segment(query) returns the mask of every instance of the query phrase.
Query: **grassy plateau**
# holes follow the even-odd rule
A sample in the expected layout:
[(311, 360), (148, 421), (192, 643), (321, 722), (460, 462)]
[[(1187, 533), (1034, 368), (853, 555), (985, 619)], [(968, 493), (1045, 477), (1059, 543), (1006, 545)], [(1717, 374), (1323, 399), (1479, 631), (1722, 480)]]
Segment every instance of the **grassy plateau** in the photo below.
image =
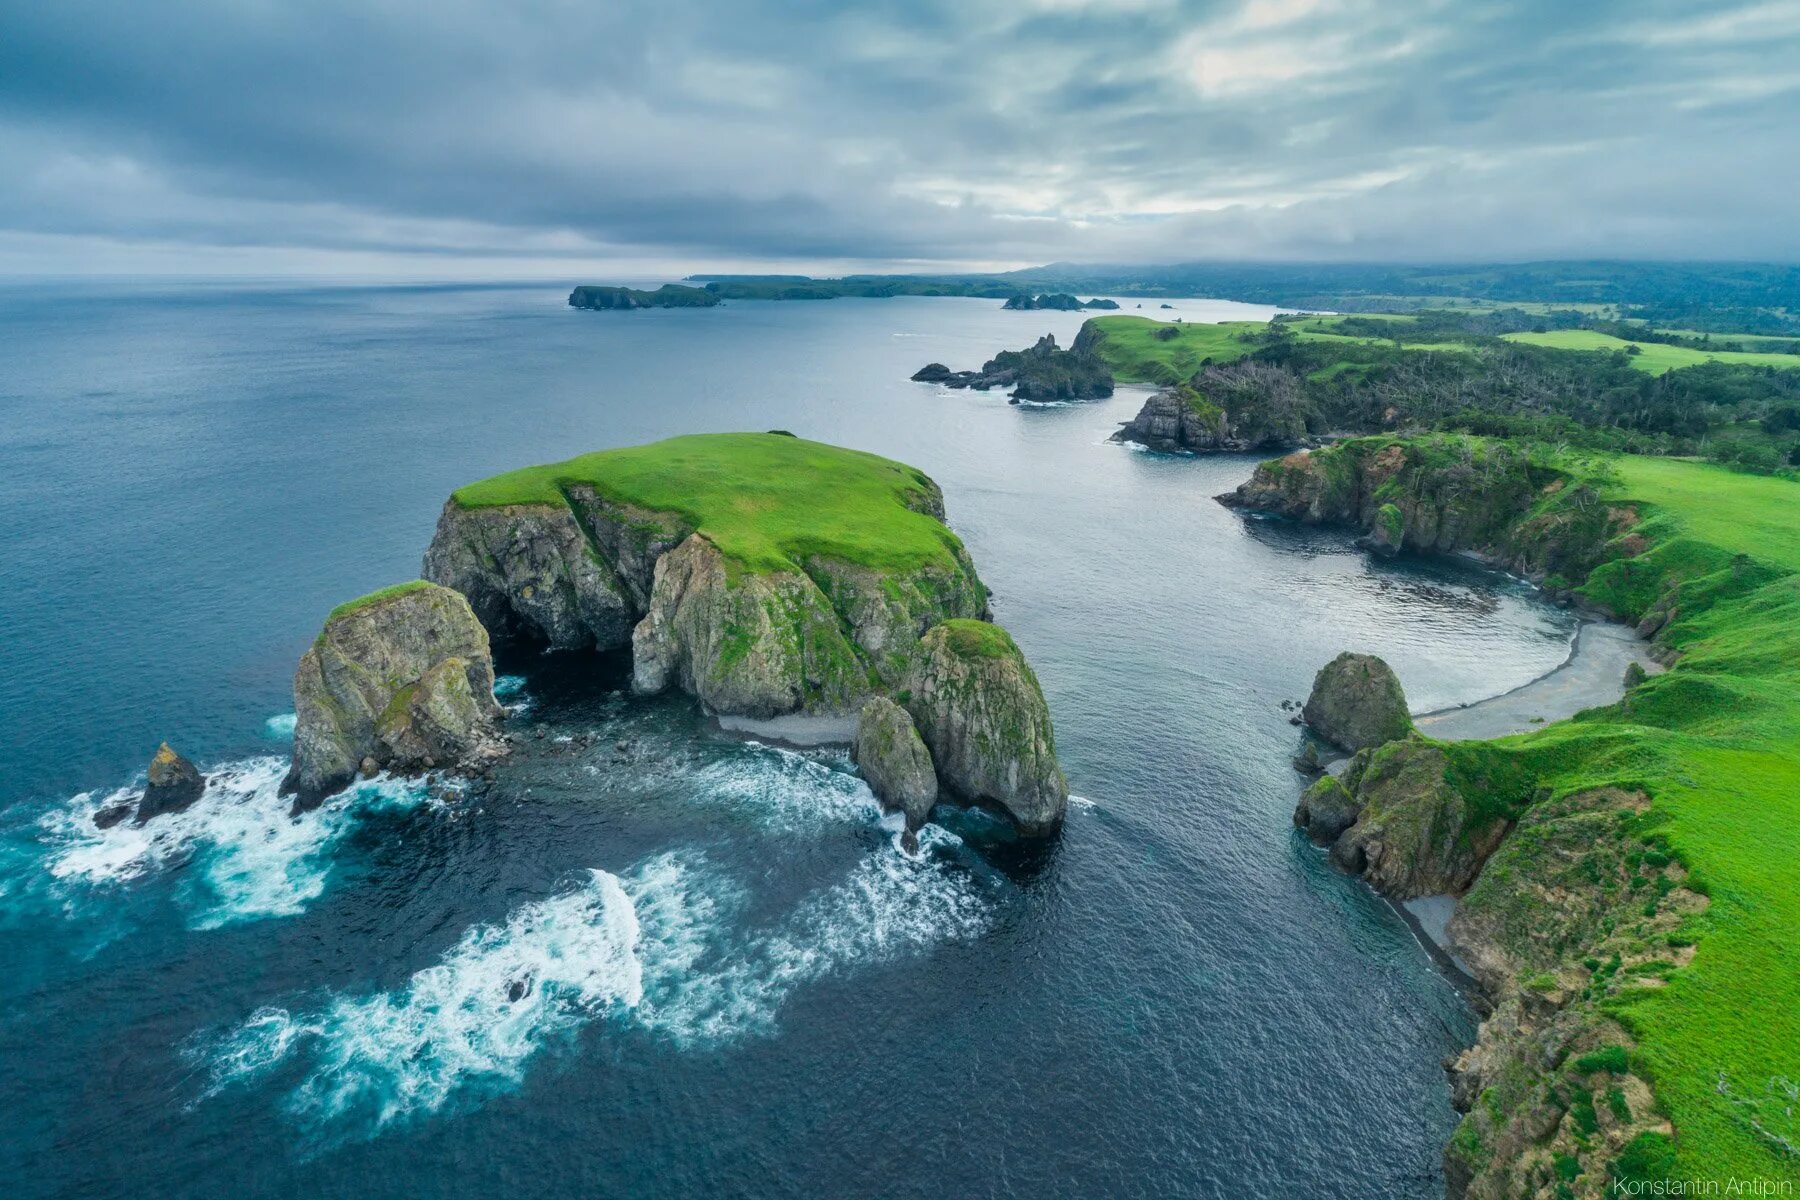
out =
[(680, 516), (739, 565), (757, 570), (788, 570), (814, 554), (877, 568), (907, 569), (939, 564), (951, 567), (960, 543), (944, 524), (911, 506), (935, 490), (930, 480), (915, 468), (875, 455), (775, 433), (685, 435), (642, 446), (594, 452), (561, 462), (523, 468), (465, 486), (452, 495), (461, 508), (567, 503), (566, 488), (586, 484), (607, 500)]

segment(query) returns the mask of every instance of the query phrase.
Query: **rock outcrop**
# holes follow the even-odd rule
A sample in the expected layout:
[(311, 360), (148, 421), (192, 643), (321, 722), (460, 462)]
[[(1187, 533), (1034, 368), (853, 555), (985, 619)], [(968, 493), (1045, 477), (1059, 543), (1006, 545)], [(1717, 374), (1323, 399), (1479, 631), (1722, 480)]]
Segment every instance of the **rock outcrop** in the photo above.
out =
[(853, 760), (885, 809), (904, 813), (908, 833), (916, 832), (926, 821), (938, 798), (938, 784), (932, 758), (908, 711), (886, 697), (876, 697), (865, 704), (859, 716), (852, 752)]
[(1442, 749), (1428, 742), (1410, 738), (1358, 752), (1341, 778), (1326, 777), (1307, 790), (1295, 811), (1295, 822), (1317, 840), (1328, 841), (1333, 863), (1363, 878), (1384, 895), (1397, 899), (1464, 892), (1474, 881), (1488, 857), (1505, 836), (1508, 823), (1474, 805), (1447, 777), (1447, 761)]
[(930, 753), (942, 789), (965, 800), (994, 805), (1008, 814), (1022, 833), (1038, 837), (1056, 831), (1064, 817), (1069, 790), (1056, 759), (1052, 726), (1038, 681), (1011, 637), (999, 627), (983, 621), (951, 619), (933, 628), (921, 639), (919, 656), (902, 699)]
[[(770, 511), (770, 522), (794, 529), (792, 548), (766, 548), (750, 563), (706, 532), (710, 513), (654, 507), (609, 495), (605, 453), (547, 490), (529, 483), (492, 504), (480, 489), (509, 477), (461, 491), (446, 504), (422, 571), (426, 578), (466, 594), (478, 618), (495, 636), (541, 643), (555, 649), (632, 649), (634, 690), (648, 694), (675, 687), (695, 695), (716, 712), (753, 717), (854, 713), (869, 696), (901, 686), (923, 631), (946, 618), (986, 616), (988, 595), (960, 542), (945, 527), (941, 492), (928, 478), (898, 464), (773, 433), (679, 439), (640, 451), (681, 444), (685, 459), (668, 465), (671, 477), (688, 468), (709, 479), (740, 468), (737, 457), (750, 452), (769, 458), (769, 472), (844, 473), (846, 503), (856, 503), (854, 489), (869, 484), (872, 530), (841, 529), (842, 547), (803, 528), (809, 515), (829, 524), (831, 513)], [(910, 566), (854, 561), (888, 522), (929, 548)], [(747, 474), (745, 486), (764, 486)], [(728, 507), (719, 518), (737, 520)]]
[(1345, 651), (1317, 673), (1301, 716), (1320, 737), (1352, 753), (1406, 736), (1413, 728), (1402, 686), (1391, 668), (1378, 656)]
[(977, 390), (1011, 387), (1014, 400), (1037, 403), (1100, 399), (1111, 395), (1115, 384), (1110, 369), (1078, 340), (1075, 347), (1064, 351), (1057, 344), (1054, 336), (1046, 334), (1028, 350), (1004, 351), (987, 361), (979, 371), (953, 372), (939, 363), (928, 364), (911, 377), (916, 381), (939, 383), (952, 389), (970, 388)]
[[(183, 811), (199, 800), (204, 792), (206, 779), (191, 762), (163, 742), (148, 765), (146, 787), (135, 808), (135, 823), (141, 825), (158, 816)], [(133, 815), (133, 806), (128, 802), (107, 805), (95, 814), (94, 823), (98, 828), (107, 829), (119, 824)]]
[[(1248, 361), (1203, 369), (1187, 382), (1159, 391), (1149, 398), (1136, 416), (1112, 436), (1115, 441), (1134, 442), (1162, 452), (1285, 450), (1301, 445), (1307, 439), (1309, 409), (1298, 376), (1285, 368)], [(1152, 336), (1179, 335), (1172, 325)]]
[(1260, 464), (1249, 481), (1217, 499), (1230, 506), (1277, 514), (1306, 523), (1340, 525), (1363, 532), (1365, 545), (1376, 551), (1465, 552), (1534, 580), (1580, 581), (1602, 562), (1643, 549), (1632, 533), (1639, 516), (1629, 505), (1613, 505), (1554, 470), (1533, 467), (1525, 453), (1503, 442), (1452, 434), (1400, 440), (1386, 437), (1362, 438)]
[[(1026, 834), (1054, 830), (1067, 800), (1041, 691), (1010, 637), (988, 623), (987, 592), (961, 543), (946, 526), (941, 492), (927, 477), (902, 464), (777, 433), (693, 436), (530, 468), (461, 488), (445, 507), (423, 569), (429, 579), (467, 595), (472, 614), (496, 634), (565, 649), (630, 647), (633, 691), (643, 694), (682, 689), (717, 714), (753, 718), (859, 715), (859, 759), (882, 801), (905, 811), (911, 831), (923, 822), (939, 790), (1006, 810)], [(359, 761), (348, 751), (327, 759), (338, 776)]]
[(205, 778), (190, 761), (176, 752), (164, 741), (153, 757), (147, 769), (147, 785), (137, 811), (136, 822), (141, 824), (158, 815), (185, 810), (201, 797), (205, 787)]
[(494, 672), (487, 633), (460, 592), (420, 580), (377, 592), (334, 609), (311, 648), (302, 656), (295, 677), (296, 726), (293, 764), (282, 790), (293, 795), (296, 812), (315, 806), (350, 782), (359, 770), (421, 771), (436, 768), (483, 769), (505, 753), (497, 731), (502, 713), (492, 694)]

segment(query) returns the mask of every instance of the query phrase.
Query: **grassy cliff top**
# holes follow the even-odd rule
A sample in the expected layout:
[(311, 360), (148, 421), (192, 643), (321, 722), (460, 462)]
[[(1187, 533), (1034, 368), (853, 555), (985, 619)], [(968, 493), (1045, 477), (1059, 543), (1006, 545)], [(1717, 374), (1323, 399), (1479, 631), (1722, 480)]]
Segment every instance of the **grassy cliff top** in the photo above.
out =
[[(1681, 654), (1672, 670), (1633, 686), (1627, 701), (1499, 741), (1452, 743), (1445, 749), (1491, 796), (1524, 807), (1539, 797), (1615, 787), (1649, 794), (1642, 853), (1666, 850), (1679, 858), (1712, 905), (1688, 930), (1696, 945), (1691, 963), (1599, 1003), (1635, 1037), (1630, 1067), (1652, 1083), (1658, 1105), (1677, 1129), (1672, 1158), (1660, 1169), (1680, 1177), (1800, 1177), (1790, 1147), (1800, 1142), (1800, 1118), (1781, 1081), (1800, 1080), (1800, 838), (1800, 482), (1733, 472), (1701, 462), (1635, 456), (1565, 457), (1556, 465), (1614, 502), (1630, 502), (1644, 517), (1634, 533), (1643, 552), (1603, 564), (1579, 591), (1634, 622), (1675, 589), (1675, 616), (1661, 637)], [(1483, 878), (1464, 903), (1529, 906), (1540, 901)]]
[(466, 486), (453, 493), (454, 503), (465, 508), (568, 503), (563, 490), (572, 485), (587, 484), (604, 498), (646, 509), (678, 514), (738, 564), (761, 570), (789, 569), (808, 556), (820, 555), (874, 568), (907, 569), (938, 565), (954, 569), (959, 540), (938, 520), (909, 506), (935, 490), (929, 478), (916, 469), (879, 456), (780, 434), (739, 433), (682, 436), (642, 446), (594, 452), (561, 462), (523, 468)]
[[(1121, 381), (1152, 383), (1167, 386), (1192, 377), (1207, 359), (1218, 365), (1248, 356), (1256, 347), (1251, 337), (1267, 328), (1263, 322), (1191, 323), (1171, 323), (1138, 316), (1121, 315), (1092, 318), (1086, 323), (1101, 335), (1095, 351)], [(1163, 330), (1175, 331), (1163, 340), (1156, 335)]]
[(946, 644), (958, 656), (965, 659), (992, 658), (1023, 658), (1011, 636), (1002, 628), (989, 622), (974, 619), (954, 618), (940, 622), (938, 628), (944, 629)]
[(412, 580), (379, 589), (335, 606), (327, 616), (326, 624), (368, 607), (414, 592), (433, 588), (438, 586), (424, 580)]

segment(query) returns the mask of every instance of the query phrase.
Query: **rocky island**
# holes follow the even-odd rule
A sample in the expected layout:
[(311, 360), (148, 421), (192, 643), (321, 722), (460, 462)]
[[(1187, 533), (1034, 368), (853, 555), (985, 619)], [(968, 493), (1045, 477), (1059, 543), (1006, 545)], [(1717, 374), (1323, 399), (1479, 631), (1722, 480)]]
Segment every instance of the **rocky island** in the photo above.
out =
[(954, 372), (942, 363), (929, 363), (911, 376), (912, 381), (935, 383), (954, 389), (969, 388), (983, 391), (998, 387), (1013, 387), (1011, 398), (1016, 402), (1042, 403), (1102, 399), (1112, 395), (1114, 384), (1112, 373), (1079, 337), (1069, 350), (1060, 349), (1053, 335), (1046, 334), (1026, 351), (1004, 351), (987, 361), (979, 371)]
[(1095, 298), (1084, 302), (1074, 295), (1066, 293), (1047, 293), (1038, 295), (1022, 294), (1009, 297), (1002, 307), (1007, 310), (1052, 310), (1056, 311), (1115, 310), (1119, 308), (1118, 303), (1109, 299)]
[(676, 284), (665, 284), (653, 291), (617, 286), (587, 285), (576, 286), (569, 296), (568, 305), (577, 309), (603, 310), (690, 307), (709, 307), (721, 304), (721, 297), (712, 290)]
[(721, 716), (762, 719), (796, 715), (836, 718), (855, 732), (856, 758), (879, 797), (917, 830), (939, 794), (998, 809), (1026, 836), (1047, 835), (1059, 826), (1068, 797), (1041, 688), (1015, 642), (989, 619), (988, 594), (961, 542), (946, 524), (940, 490), (923, 472), (877, 456), (773, 433), (689, 436), (515, 471), (458, 489), (445, 504), (419, 580), (373, 593), (335, 609), (297, 669), (294, 763), (286, 785), (298, 809), (316, 805), (362, 772), (485, 771), (504, 753), (488, 636), (567, 651), (630, 649), (633, 689), (643, 695), (679, 688)]

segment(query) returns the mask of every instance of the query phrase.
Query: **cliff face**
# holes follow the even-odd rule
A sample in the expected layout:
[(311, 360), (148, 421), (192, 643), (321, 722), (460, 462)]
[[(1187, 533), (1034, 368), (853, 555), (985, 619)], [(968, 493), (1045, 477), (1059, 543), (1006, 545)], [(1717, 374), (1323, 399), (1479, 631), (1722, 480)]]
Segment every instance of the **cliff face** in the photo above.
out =
[(1113, 440), (1135, 442), (1161, 452), (1194, 452), (1292, 449), (1307, 439), (1309, 410), (1296, 375), (1284, 369), (1252, 361), (1204, 368), (1188, 382), (1154, 393), (1135, 417), (1115, 434)]
[(1410, 899), (1426, 895), (1459, 894), (1469, 887), (1507, 831), (1507, 821), (1479, 810), (1447, 776), (1447, 759), (1433, 743), (1411, 738), (1358, 752), (1341, 778), (1325, 777), (1309, 788), (1295, 811), (1295, 823), (1329, 846), (1332, 860), (1392, 899)]
[(1038, 837), (1056, 831), (1064, 817), (1069, 792), (1057, 761), (1050, 718), (1038, 681), (1012, 639), (999, 627), (982, 621), (956, 620), (935, 627), (921, 640), (921, 652), (902, 699), (934, 761), (940, 785), (952, 794), (969, 801), (991, 803), (1009, 814), (1021, 832)]
[(1609, 506), (1585, 486), (1571, 485), (1559, 473), (1533, 468), (1524, 454), (1504, 444), (1447, 435), (1414, 439), (1365, 438), (1259, 465), (1252, 479), (1218, 499), (1231, 506), (1279, 514), (1308, 523), (1344, 525), (1364, 531), (1373, 550), (1436, 552), (1474, 551), (1515, 572), (1541, 581), (1555, 575), (1576, 582), (1617, 552), (1613, 545), (1637, 524), (1637, 513), (1628, 507)]
[(294, 684), (297, 719), (293, 763), (283, 791), (294, 794), (296, 811), (312, 807), (350, 782), (359, 770), (386, 769), (413, 771), (441, 767), (482, 768), (505, 753), (497, 735), (501, 712), (492, 695), (494, 675), (487, 634), (461, 593), (421, 581), (376, 593), (336, 609), (299, 663)]

